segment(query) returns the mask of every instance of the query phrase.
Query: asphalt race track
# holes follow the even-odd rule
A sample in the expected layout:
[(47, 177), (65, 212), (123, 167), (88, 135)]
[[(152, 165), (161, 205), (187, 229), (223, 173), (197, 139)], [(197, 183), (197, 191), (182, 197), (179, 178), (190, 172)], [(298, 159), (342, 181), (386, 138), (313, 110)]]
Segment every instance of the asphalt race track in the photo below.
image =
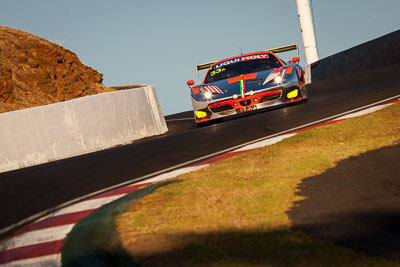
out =
[(0, 174), (0, 229), (20, 221), (28, 217), (71, 200), (88, 194), (104, 188), (170, 167), (253, 140), (325, 118), (400, 94), (400, 63), (388, 67), (367, 72), (344, 76), (314, 83), (308, 86), (309, 100), (305, 103), (253, 114), (249, 116), (227, 120), (222, 123), (202, 128), (197, 128), (192, 120), (183, 119), (192, 117), (192, 112), (188, 112), (167, 116), (169, 132), (165, 135), (137, 142), (132, 144), (68, 159)]

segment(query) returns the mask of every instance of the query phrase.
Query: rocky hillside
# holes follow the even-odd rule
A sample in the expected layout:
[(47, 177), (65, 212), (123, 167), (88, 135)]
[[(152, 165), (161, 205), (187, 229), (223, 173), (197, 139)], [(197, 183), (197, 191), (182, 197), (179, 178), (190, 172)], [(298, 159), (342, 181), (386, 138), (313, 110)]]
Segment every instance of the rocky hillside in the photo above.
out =
[(59, 45), (50, 42), (37, 36), (18, 30), (3, 26), (0, 26), (0, 113), (20, 109), (63, 101), (79, 97), (113, 90), (102, 85), (102, 75), (95, 70), (81, 63), (77, 55)]

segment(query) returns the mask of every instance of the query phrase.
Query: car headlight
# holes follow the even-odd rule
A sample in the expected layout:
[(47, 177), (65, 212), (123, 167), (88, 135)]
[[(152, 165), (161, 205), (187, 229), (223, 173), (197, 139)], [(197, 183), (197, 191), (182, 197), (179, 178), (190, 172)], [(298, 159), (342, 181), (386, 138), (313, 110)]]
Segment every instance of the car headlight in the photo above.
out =
[(281, 83), (282, 81), (282, 77), (280, 76), (278, 76), (273, 80), (277, 83)]
[(204, 94), (205, 98), (207, 99), (211, 99), (212, 93), (208, 91), (207, 90)]

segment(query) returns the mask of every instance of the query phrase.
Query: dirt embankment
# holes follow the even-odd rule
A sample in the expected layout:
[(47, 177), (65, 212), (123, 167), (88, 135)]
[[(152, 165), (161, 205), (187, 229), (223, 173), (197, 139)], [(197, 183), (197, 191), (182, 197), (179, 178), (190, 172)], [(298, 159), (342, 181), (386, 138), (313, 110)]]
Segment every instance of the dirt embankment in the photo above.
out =
[(102, 84), (103, 75), (95, 70), (81, 63), (77, 55), (59, 45), (50, 42), (37, 36), (18, 30), (3, 26), (0, 26), (0, 113), (15, 110), (59, 102), (83, 96), (110, 91), (114, 90), (106, 87)]

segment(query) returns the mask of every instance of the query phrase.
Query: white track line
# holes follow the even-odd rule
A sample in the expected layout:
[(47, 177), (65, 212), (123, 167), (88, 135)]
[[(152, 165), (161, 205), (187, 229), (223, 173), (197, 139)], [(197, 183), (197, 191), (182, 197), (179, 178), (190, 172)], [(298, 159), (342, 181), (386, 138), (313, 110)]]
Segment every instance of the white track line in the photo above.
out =
[(287, 138), (289, 138), (297, 134), (295, 133), (291, 133), (293, 134), (286, 134), (268, 139), (267, 140), (263, 140), (259, 142), (248, 145), (235, 150), (234, 151), (234, 152), (250, 150), (272, 145), (281, 141)]
[(98, 208), (115, 200), (121, 197), (126, 195), (126, 193), (122, 193), (124, 194), (119, 194), (117, 195), (100, 198), (92, 199), (80, 202), (59, 210), (51, 214), (51, 217), (70, 213), (94, 209)]
[[(146, 180), (145, 183), (154, 183), (156, 182), (165, 180), (177, 177), (177, 176), (181, 175), (200, 169), (205, 167), (209, 165), (210, 164), (205, 164), (203, 165), (202, 165), (186, 167), (175, 170), (162, 174), (159, 175), (153, 178)], [(139, 182), (134, 185), (143, 183), (145, 182)]]
[(343, 116), (340, 117), (335, 119), (336, 120), (343, 120), (352, 118), (368, 114), (382, 109), (391, 105), (393, 104), (391, 102), (390, 104), (386, 104), (369, 108), (361, 111), (350, 114)]

